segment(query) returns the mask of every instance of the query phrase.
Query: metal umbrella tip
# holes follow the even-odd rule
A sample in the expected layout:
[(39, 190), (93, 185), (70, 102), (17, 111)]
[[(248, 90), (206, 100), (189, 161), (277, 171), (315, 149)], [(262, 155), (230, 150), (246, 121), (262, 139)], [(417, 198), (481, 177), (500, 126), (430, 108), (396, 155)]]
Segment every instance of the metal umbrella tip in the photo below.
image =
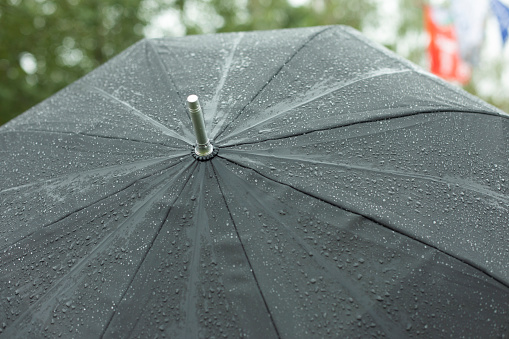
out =
[(204, 119), (202, 110), (198, 100), (198, 96), (193, 94), (188, 96), (187, 101), (187, 105), (188, 109), (195, 133), (196, 139), (196, 145), (192, 153), (197, 160), (202, 161), (209, 160), (217, 154), (217, 149), (214, 149), (208, 138), (206, 133)]
[(187, 99), (187, 103), (189, 108), (192, 109), (197, 109), (199, 107), (198, 96), (193, 94), (194, 95), (189, 95)]

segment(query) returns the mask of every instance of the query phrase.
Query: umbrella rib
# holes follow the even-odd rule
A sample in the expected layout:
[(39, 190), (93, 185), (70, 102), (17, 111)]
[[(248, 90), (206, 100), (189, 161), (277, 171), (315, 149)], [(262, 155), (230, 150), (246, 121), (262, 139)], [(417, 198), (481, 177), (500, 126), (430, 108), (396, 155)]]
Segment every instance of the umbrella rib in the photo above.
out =
[[(228, 138), (241, 134), (267, 122), (269, 122), (285, 114), (294, 109), (310, 103), (321, 98), (359, 82), (383, 76), (403, 73), (412, 72), (408, 69), (378, 69), (380, 70), (373, 71), (363, 74), (358, 77), (351, 80), (342, 82), (334, 86), (329, 86), (328, 90), (322, 91), (311, 98), (303, 100), (281, 110), (277, 110), (277, 105), (264, 112), (264, 113), (270, 115), (269, 116), (252, 124), (248, 124), (248, 126), (228, 135)], [(275, 114), (268, 114), (272, 111)]]
[[(370, 314), (376, 322), (378, 322), (388, 335), (395, 338), (404, 337), (403, 333), (399, 325), (386, 316), (385, 318), (374, 300), (370, 300), (362, 291), (355, 287), (356, 283), (343, 274), (338, 274), (338, 270), (336, 266), (332, 265), (319, 254), (304, 241), (302, 237), (298, 235), (286, 225), (283, 221), (279, 220), (277, 214), (273, 213), (270, 206), (266, 206), (260, 197), (253, 194), (253, 198), (279, 223), (285, 228), (298, 245), (308, 253), (312, 253), (313, 260), (336, 279), (343, 287), (364, 308), (366, 312)], [(268, 179), (276, 183), (282, 184), (274, 180)], [(302, 194), (308, 195), (306, 193), (298, 191)], [(251, 168), (243, 167), (251, 170)]]
[(289, 57), (279, 68), (274, 74), (247, 103), (239, 112), (225, 127), (220, 130), (216, 136), (216, 139), (223, 134), (231, 124), (234, 121), (239, 117), (250, 104), (256, 100), (256, 99), (275, 78), (276, 78), (286, 65), (288, 65), (295, 56), (306, 46), (319, 35), (333, 28), (333, 26), (330, 26), (323, 29), (310, 36), (299, 48), (297, 48), (295, 52), (291, 55)]
[[(400, 171), (392, 170), (381, 170), (374, 168), (364, 167), (366, 166), (351, 165), (344, 163), (338, 163), (319, 161), (297, 157), (292, 157), (277, 155), (279, 156), (265, 154), (256, 152), (246, 152), (241, 152), (261, 157), (279, 159), (283, 159), (293, 161), (305, 162), (317, 165), (323, 165), (363, 171), (372, 172), (379, 174), (388, 174), (396, 176), (405, 177), (412, 179), (418, 179), (430, 181), (437, 183), (457, 185), (467, 190), (488, 196), (494, 199), (499, 199), (509, 203), (509, 199), (503, 194), (499, 194), (480, 185), (476, 186), (464, 182), (460, 183), (451, 181), (440, 177), (415, 173), (409, 174)], [(238, 151), (234, 150), (230, 150), (230, 152), (241, 153)], [(223, 154), (222, 158), (229, 160)]]
[(177, 148), (161, 143), (152, 142), (136, 139), (116, 137), (103, 135), (99, 135), (80, 132), (73, 132), (55, 131), (39, 129), (28, 129), (24, 130), (15, 130), (0, 132), (0, 134), (9, 133), (18, 133), (16, 134), (23, 133), (31, 132), (46, 133), (52, 133), (66, 135), (81, 135), (86, 137), (101, 138), (112, 140), (120, 140), (124, 141), (135, 142), (150, 145), (154, 145), (161, 146), (169, 148), (173, 150), (177, 150)]
[[(492, 110), (493, 108), (485, 102), (468, 92), (461, 90), (461, 88), (457, 86), (447, 86), (447, 83), (443, 80), (436, 76), (432, 76), (421, 68), (411, 62), (381, 46), (367, 39), (360, 33), (349, 27), (345, 27), (344, 32), (361, 43), (367, 45), (377, 51), (389, 58), (397, 61), (401, 64), (412, 69), (414, 71), (420, 76), (432, 81), (444, 89), (467, 97), (474, 103), (483, 107), (483, 108)], [(507, 113), (495, 107), (496, 113), (492, 111), (490, 113), (500, 116), (504, 116), (509, 117)]]
[[(463, 110), (455, 109), (448, 110), (444, 109), (437, 109), (433, 110), (411, 111), (405, 113), (401, 113), (396, 116), (390, 114), (384, 115), (379, 115), (360, 121), (352, 121), (337, 125), (320, 128), (313, 128), (308, 131), (304, 131), (294, 134), (289, 133), (272, 138), (268, 138), (264, 139), (247, 142), (241, 142), (230, 144), (220, 145), (221, 148), (226, 148), (247, 145), (254, 145), (269, 141), (274, 141), (306, 135), (310, 135), (314, 133), (328, 131), (332, 131), (336, 129), (348, 127), (360, 124), (377, 122), (382, 121), (387, 121), (400, 118), (404, 118), (424, 114), (451, 113), (473, 114), (488, 115), (499, 118), (509, 118), (509, 116), (504, 116), (488, 111), (484, 111), (461, 109)], [(366, 112), (358, 112), (362, 114)]]
[[(160, 54), (156, 49), (153, 42), (150, 39), (146, 41), (148, 45), (156, 56), (157, 64), (166, 76), (164, 79), (171, 85), (172, 85), (179, 100), (178, 100), (181, 105), (181, 112), (187, 112), (187, 108), (185, 103), (186, 101), (180, 92), (177, 84), (166, 66), (163, 61)], [(173, 59), (179, 62), (179, 60), (174, 57), (175, 56), (170, 54)], [(187, 117), (187, 114), (183, 114), (182, 117)], [(188, 131), (190, 135), (194, 134), (190, 131)], [(183, 130), (187, 128), (182, 125)], [(147, 57), (148, 61), (151, 59)], [(184, 121), (186, 120), (181, 120)]]
[[(86, 263), (85, 258), (82, 258), (77, 264), (72, 267), (70, 271), (63, 276), (49, 289), (44, 291), (44, 294), (47, 294), (57, 288), (61, 283), (66, 278), (72, 273), (79, 269), (83, 265)], [(114, 232), (109, 234), (106, 238), (103, 238), (101, 242), (85, 256), (89, 259), (96, 252), (97, 252), (102, 245), (112, 236)], [(40, 298), (35, 304), (31, 304), (29, 308), (20, 315), (13, 324), (17, 323), (22, 321), (22, 320), (29, 311), (29, 309), (37, 306), (43, 303), (43, 298)], [(153, 175), (154, 173), (149, 175), (138, 179), (129, 185), (130, 186), (132, 185), (137, 181)], [(179, 172), (182, 172), (195, 162), (190, 162), (191, 163)], [(179, 164), (175, 164), (170, 166), (163, 170), (167, 170)], [(159, 191), (161, 191), (169, 185), (164, 185)], [(95, 201), (94, 205), (99, 202), (105, 198)], [(47, 301), (45, 307), (49, 307), (50, 306)], [(147, 202), (138, 208), (141, 209)], [(57, 295), (62, 295), (61, 290)], [(54, 298), (58, 300), (58, 297), (54, 297)], [(69, 286), (65, 289), (68, 290)], [(40, 312), (44, 312), (41, 309)], [(124, 221), (122, 224), (126, 223)], [(112, 194), (119, 193), (117, 192)]]
[[(188, 168), (194, 164), (195, 166), (182, 186), (180, 192), (176, 195), (174, 199), (169, 206), (164, 217), (151, 241), (141, 259), (138, 264), (127, 285), (119, 299), (117, 305), (121, 305), (120, 304), (127, 293), (147, 257), (155, 242), (161, 230), (166, 222), (171, 211), (176, 201), (179, 199), (182, 192), (185, 188), (192, 176), (197, 167), (195, 162), (191, 162), (190, 165), (181, 170), (179, 174), (183, 174), (184, 170)], [(103, 338), (113, 319), (116, 313), (115, 308), (112, 313), (101, 334), (100, 338)], [(160, 192), (167, 189), (173, 182), (172, 180), (170, 183), (162, 187), (159, 191)], [(129, 337), (134, 329), (133, 327), (127, 337)], [(177, 173), (174, 178), (178, 177)]]
[(136, 142), (151, 145), (155, 145), (162, 146), (173, 149), (175, 149), (174, 147), (167, 145), (163, 143), (151, 142), (137, 139), (108, 136), (102, 135), (89, 134), (87, 133), (80, 132), (76, 134), (92, 137), (103, 138), (107, 139), (120, 140), (134, 142)]
[(197, 166), (194, 170), (198, 172), (194, 177), (192, 188), (194, 196), (198, 196), (198, 199), (194, 207), (195, 211), (192, 217), (193, 228), (189, 230), (188, 236), (194, 244), (191, 248), (188, 271), (189, 275), (187, 278), (187, 286), (189, 287), (185, 293), (185, 301), (183, 301), (185, 317), (185, 335), (191, 338), (198, 337), (197, 326), (199, 323), (197, 316), (198, 306), (197, 293), (201, 251), (201, 241), (202, 237), (206, 237), (210, 245), (212, 245), (208, 230), (209, 224), (204, 199), (204, 195), (199, 193), (204, 191), (205, 179), (205, 166)]
[(81, 86), (90, 88), (105, 97), (111, 100), (120, 104), (126, 108), (132, 113), (139, 118), (155, 127), (161, 131), (166, 135), (175, 139), (183, 141), (189, 143), (186, 139), (182, 137), (174, 131), (170, 129), (154, 119), (147, 115), (143, 113), (128, 103), (118, 98), (98, 87), (94, 85), (88, 83), (82, 82)]
[(262, 291), (254, 269), (248, 256), (239, 232), (228, 204), (224, 193), (220, 183), (219, 184), (218, 175), (214, 165), (212, 162), (212, 168), (214, 172), (217, 183), (227, 210), (235, 230), (238, 239), (241, 246), (243, 252), (253, 276), (256, 285), (263, 301), (265, 307), (269, 315), (269, 317), (274, 328), (277, 336), (280, 339), (281, 337), (272, 314), (269, 307), (265, 297)]
[(183, 111), (186, 112), (185, 102), (184, 98), (179, 91), (175, 81), (169, 72), (166, 66), (162, 60), (160, 55), (158, 51), (156, 49), (153, 43), (149, 38), (148, 40), (146, 40), (151, 49), (154, 53), (156, 57), (157, 61), (157, 63), (160, 68), (164, 73), (164, 74), (168, 76), (169, 77), (165, 78), (174, 88), (177, 95), (180, 99), (179, 102), (181, 102), (183, 106)]
[(483, 273), (492, 279), (509, 288), (509, 282), (504, 281), (503, 279), (492, 273), (468, 259), (448, 252), (434, 245), (416, 237), (400, 229), (384, 223), (372, 216), (366, 215), (358, 211), (343, 206), (336, 202), (331, 200), (306, 191), (269, 177), (258, 171), (252, 168), (219, 155), (217, 156), (243, 168), (251, 170), (270, 181), (286, 186), (296, 191), (314, 198), (330, 205), (361, 216), (375, 223), (376, 224), (409, 238), (434, 249), (443, 254), (453, 258)]
[(110, 170), (125, 169), (131, 166), (136, 165), (147, 164), (141, 168), (148, 166), (163, 162), (163, 161), (175, 158), (181, 157), (188, 154), (188, 152), (180, 154), (170, 157), (166, 156), (162, 157), (153, 158), (132, 162), (127, 164), (115, 165), (97, 168), (90, 170), (78, 172), (74, 172), (61, 175), (54, 177), (39, 180), (31, 183), (8, 188), (1, 191), (0, 190), (0, 194), (10, 191), (29, 187), (61, 179), (83, 175), (93, 175), (101, 172), (105, 170)]
[[(158, 170), (136, 179), (127, 185), (120, 189), (97, 200), (87, 205), (70, 212), (56, 220), (42, 226), (42, 228), (49, 227), (63, 220), (76, 213), (77, 213), (106, 199), (127, 189), (139, 181), (147, 178), (161, 171), (159, 168)], [(37, 231), (32, 231), (32, 232), (20, 238), (13, 243), (1, 249), (8, 248), (33, 235)], [(180, 164), (181, 162), (171, 165), (163, 170), (167, 170), (171, 168)]]
[[(223, 69), (223, 73), (210, 104), (212, 107), (211, 111), (212, 115), (212, 121), (214, 121), (217, 116), (217, 112), (219, 104), (220, 93), (224, 86), (226, 79), (230, 72), (233, 62), (233, 58), (235, 54), (240, 43), (244, 36), (244, 32), (240, 32), (237, 39), (234, 42), (232, 49), (229, 54), (225, 62)], [(220, 129), (226, 120), (228, 115), (223, 114), (223, 118), (213, 129)], [(213, 137), (214, 132), (210, 133)]]

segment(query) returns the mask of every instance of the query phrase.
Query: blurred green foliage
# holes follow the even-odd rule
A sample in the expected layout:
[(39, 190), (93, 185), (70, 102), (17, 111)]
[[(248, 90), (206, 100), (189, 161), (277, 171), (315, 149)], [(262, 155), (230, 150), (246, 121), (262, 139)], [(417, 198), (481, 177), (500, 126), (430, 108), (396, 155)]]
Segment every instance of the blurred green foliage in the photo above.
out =
[(147, 21), (138, 16), (140, 0), (72, 0), (47, 1), (43, 0), (2, 0), (0, 7), (0, 80), (0, 100), (1, 104), (0, 124), (4, 123), (82, 76), (143, 37), (143, 28)]
[[(333, 0), (316, 1), (311, 5), (291, 7), (286, 0), (256, 0), (252, 1), (226, 0), (122, 0), (3, 0), (0, 5), (0, 119), (3, 124), (82, 76), (143, 37), (143, 30), (152, 16), (166, 9), (172, 8), (179, 11), (181, 23), (185, 26), (185, 34), (197, 34), (206, 32), (203, 19), (217, 24), (212, 29), (219, 32), (308, 26), (341, 23), (359, 28), (366, 13), (373, 11), (374, 7), (369, 0)], [(201, 21), (193, 17), (196, 10), (200, 12)]]
[[(373, 0), (316, 0), (293, 6), (287, 0), (68, 0), (0, 0), (0, 125), (6, 122), (92, 70), (143, 37), (145, 28), (156, 15), (170, 9), (179, 14), (174, 18), (183, 29), (179, 34), (195, 34), (217, 32), (242, 31), (338, 24), (348, 25), (361, 30), (367, 25), (376, 28), (379, 17), (376, 6), (381, 2)], [(423, 31), (421, 6), (423, 0), (400, 0), (400, 21), (398, 29), (399, 38), (408, 40), (407, 50), (400, 54), (421, 65), (425, 64), (425, 46), (412, 44)], [(385, 44), (392, 49), (398, 51), (398, 40)], [(497, 103), (504, 109), (509, 109), (509, 102)], [(475, 94), (477, 89), (472, 85), (466, 88)]]

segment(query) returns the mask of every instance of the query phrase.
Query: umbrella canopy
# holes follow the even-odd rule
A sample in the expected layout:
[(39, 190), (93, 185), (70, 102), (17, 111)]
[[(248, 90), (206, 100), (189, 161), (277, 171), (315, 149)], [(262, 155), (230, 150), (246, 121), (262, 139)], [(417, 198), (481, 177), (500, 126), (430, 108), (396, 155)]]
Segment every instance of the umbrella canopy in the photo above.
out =
[[(335, 26), (275, 31), (198, 36), (141, 41), (96, 70), (0, 128), (0, 338), (77, 337), (241, 337), (272, 338), (374, 336), (503, 336), (509, 334), (509, 210), (508, 115), (432, 76), (369, 41), (350, 28)], [(205, 133), (195, 136), (190, 116), (202, 108)]]

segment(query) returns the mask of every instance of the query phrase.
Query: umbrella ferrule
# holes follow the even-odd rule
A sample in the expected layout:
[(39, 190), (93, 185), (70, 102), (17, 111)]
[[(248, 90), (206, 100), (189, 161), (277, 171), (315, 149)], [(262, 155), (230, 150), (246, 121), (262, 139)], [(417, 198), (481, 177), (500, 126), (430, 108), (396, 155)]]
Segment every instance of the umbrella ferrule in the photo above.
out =
[(200, 156), (205, 156), (211, 154), (213, 151), (213, 147), (209, 140), (206, 140), (208, 141), (204, 144), (201, 144), (197, 143), (197, 145), (195, 147), (195, 153)]
[(208, 138), (206, 134), (204, 121), (203, 114), (200, 104), (196, 95), (190, 95), (187, 99), (187, 106), (190, 117), (192, 121), (195, 133), (196, 139), (195, 153), (199, 156), (206, 156), (213, 153), (213, 147)]

